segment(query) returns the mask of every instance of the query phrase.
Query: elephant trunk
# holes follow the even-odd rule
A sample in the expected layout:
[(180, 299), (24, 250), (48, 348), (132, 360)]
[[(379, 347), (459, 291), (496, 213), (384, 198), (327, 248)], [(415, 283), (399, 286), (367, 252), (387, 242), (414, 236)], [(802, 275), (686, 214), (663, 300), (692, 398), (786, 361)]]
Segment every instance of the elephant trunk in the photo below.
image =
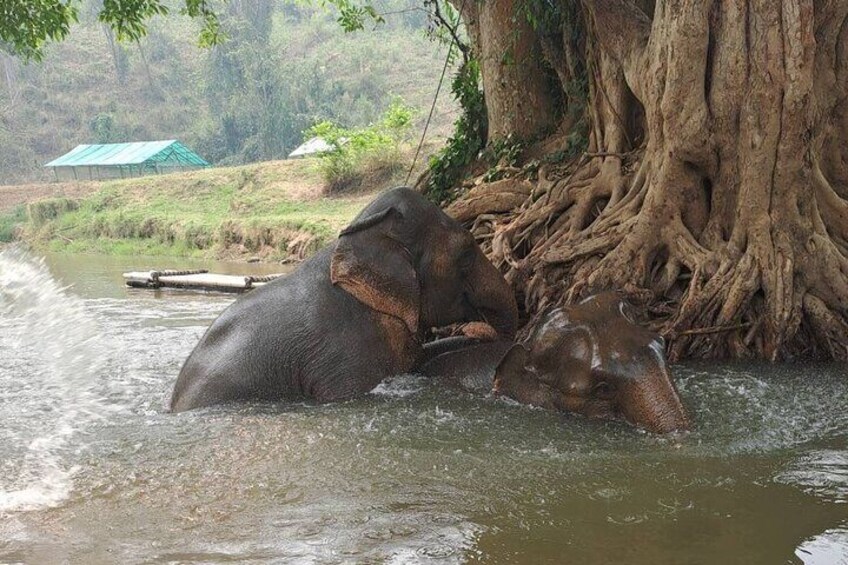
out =
[(507, 339), (512, 339), (517, 328), (518, 314), (514, 293), (502, 275), (485, 256), (482, 251), (478, 251), (471, 271), (468, 278), (468, 292), (467, 297), (471, 307), (473, 317), (489, 324), (497, 331), (500, 337)]
[(662, 367), (650, 375), (630, 381), (622, 391), (624, 400), (620, 404), (621, 411), (626, 420), (633, 424), (644, 428), (652, 432), (662, 434), (678, 431), (685, 431), (690, 429), (689, 418), (666, 368)]

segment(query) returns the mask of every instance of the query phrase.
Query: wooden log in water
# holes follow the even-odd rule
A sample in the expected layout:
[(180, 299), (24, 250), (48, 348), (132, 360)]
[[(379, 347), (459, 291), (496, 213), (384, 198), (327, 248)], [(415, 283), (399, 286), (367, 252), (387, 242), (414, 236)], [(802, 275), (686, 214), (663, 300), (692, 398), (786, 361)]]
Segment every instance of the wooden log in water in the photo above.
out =
[(251, 276), (214, 274), (205, 270), (161, 271), (148, 271), (128, 272), (123, 274), (126, 284), (131, 287), (152, 289), (169, 288), (225, 292), (244, 292), (263, 285), (282, 275), (278, 274)]

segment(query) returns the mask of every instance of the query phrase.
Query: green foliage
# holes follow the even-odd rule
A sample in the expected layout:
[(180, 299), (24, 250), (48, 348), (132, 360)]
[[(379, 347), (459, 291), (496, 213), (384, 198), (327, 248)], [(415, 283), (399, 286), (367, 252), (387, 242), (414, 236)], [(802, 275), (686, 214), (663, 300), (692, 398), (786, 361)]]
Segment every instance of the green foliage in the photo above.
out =
[(449, 138), (444, 148), (431, 158), (429, 163), (430, 175), (427, 186), (427, 195), (437, 203), (448, 203), (454, 196), (450, 191), (462, 175), (486, 145), (488, 126), (484, 96), (480, 84), (480, 69), (476, 60), (470, 59), (460, 67), (452, 82), (452, 93), (461, 106), (462, 113), (455, 123), (453, 135)]
[(327, 3), (331, 4), (337, 8), (339, 14), (336, 22), (347, 32), (352, 32), (364, 29), (366, 23), (370, 21), (376, 25), (386, 22), (382, 16), (378, 14), (375, 8), (371, 5), (367, 3), (363, 4), (358, 4), (349, 0), (327, 0)]
[(98, 17), (100, 21), (108, 25), (114, 30), (119, 41), (135, 41), (146, 35), (146, 22), (155, 15), (167, 15), (169, 9), (157, 0), (134, 0), (130, 2), (126, 0), (103, 0), (103, 7)]
[(101, 112), (94, 117), (88, 125), (93, 135), (94, 143), (106, 143), (121, 142), (127, 138), (126, 131), (118, 124), (114, 114), (107, 112)]
[(227, 36), (221, 30), (220, 23), (216, 14), (210, 7), (206, 0), (185, 0), (185, 5), (180, 11), (181, 14), (194, 18), (201, 19), (203, 24), (198, 37), (198, 46), (207, 48), (223, 43)]
[(461, 54), (463, 62), (467, 62), (470, 54), (470, 47), (460, 32), (461, 18), (459, 11), (446, 0), (422, 0), (427, 11), (428, 23), (426, 34), (429, 38), (443, 45), (452, 47), (448, 54), (448, 61), (451, 65), (455, 64), (457, 55)]
[(18, 205), (9, 212), (5, 213), (0, 213), (0, 242), (10, 242), (14, 240), (17, 232), (21, 225), (25, 223), (27, 219), (26, 208), (22, 205)]
[[(577, 138), (581, 137), (587, 128), (586, 105), (588, 98), (588, 80), (585, 55), (586, 44), (586, 25), (579, 2), (556, 2), (552, 3), (547, 0), (521, 0), (519, 10), (531, 25), (541, 40), (546, 42), (550, 48), (563, 50), (559, 57), (564, 60), (567, 66), (566, 70), (570, 78), (563, 93), (562, 83), (549, 73), (553, 98), (558, 99), (562, 98), (571, 122), (578, 131)], [(579, 139), (569, 139), (569, 154), (579, 143)]]
[(0, 47), (9, 52), (19, 54), (28, 59), (40, 60), (43, 56), (43, 46), (48, 40), (59, 41), (65, 38), (69, 33), (71, 24), (78, 21), (78, 8), (68, 0), (4, 0), (0, 5)]
[(508, 166), (515, 166), (519, 157), (524, 149), (524, 144), (519, 140), (515, 139), (511, 135), (504, 138), (496, 139), (491, 142), (484, 155), (491, 165), (495, 166), (501, 164)]
[(524, 143), (510, 135), (505, 138), (496, 139), (490, 142), (488, 147), (482, 153), (482, 158), (491, 166), (482, 179), (487, 182), (492, 182), (500, 179), (503, 175), (503, 171), (502, 167), (514, 167), (518, 165), (518, 161), (525, 147)]
[(295, 135), (287, 109), (289, 101), (283, 73), (278, 70), (285, 65), (284, 54), (271, 43), (272, 19), (272, 3), (267, 0), (243, 0), (229, 4), (229, 11), (222, 18), (222, 23), (229, 31), (230, 41), (213, 49), (206, 65), (210, 79), (205, 86), (205, 97), (212, 111), (212, 124), (205, 134), (210, 138), (203, 141), (210, 146), (209, 158), (219, 161), (229, 158), (224, 164), (246, 162), (283, 157), (285, 142)]
[(336, 189), (346, 187), (369, 172), (381, 168), (396, 168), (401, 165), (402, 159), (400, 148), (401, 143), (407, 140), (412, 127), (412, 121), (415, 111), (399, 98), (395, 98), (380, 120), (376, 123), (364, 128), (345, 128), (326, 120), (319, 122), (304, 132), (304, 138), (320, 137), (332, 146), (332, 150), (320, 154), (319, 160), (321, 172), (329, 186)]
[(536, 31), (537, 33), (553, 35), (560, 31), (563, 20), (568, 19), (579, 7), (579, 3), (575, 2), (551, 2), (547, 0), (522, 0), (518, 5), (518, 11)]
[[(71, 24), (79, 21), (79, 0), (4, 0), (0, 5), (0, 42), (5, 43), (8, 51), (28, 59), (41, 60), (44, 55), (44, 48), (47, 41), (62, 41), (69, 35)], [(169, 14), (169, 8), (159, 0), (103, 0), (98, 19), (115, 31), (118, 39), (122, 41), (137, 41), (146, 35), (149, 20), (155, 16)], [(186, 0), (179, 13), (202, 20), (203, 26), (199, 33), (199, 44), (209, 46), (220, 43), (223, 39), (218, 18), (206, 0)]]
[(381, 130), (394, 140), (396, 144), (405, 139), (409, 132), (412, 126), (412, 121), (415, 114), (415, 109), (405, 104), (402, 98), (395, 97), (384, 114), (381, 121), (376, 127)]

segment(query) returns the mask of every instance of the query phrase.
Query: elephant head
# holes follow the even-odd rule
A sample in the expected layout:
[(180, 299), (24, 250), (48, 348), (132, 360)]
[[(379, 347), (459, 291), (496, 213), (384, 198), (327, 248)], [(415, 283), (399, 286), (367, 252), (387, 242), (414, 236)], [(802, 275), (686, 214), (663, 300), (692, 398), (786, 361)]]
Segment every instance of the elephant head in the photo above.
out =
[(517, 322), (517, 309), (513, 293), (499, 271), (489, 262), (468, 231), (421, 195), (409, 188), (396, 188), (383, 193), (357, 216), (349, 227), (342, 231), (331, 259), (331, 281), (374, 310), (401, 320), (412, 335), (420, 338), (427, 329), (460, 321), (475, 320), (488, 322), (502, 337), (511, 338), (515, 331)]
[(523, 403), (559, 410), (580, 413), (593, 418), (622, 419), (653, 432), (664, 433), (689, 429), (689, 420), (676, 390), (663, 354), (665, 344), (659, 335), (633, 322), (630, 305), (610, 291), (590, 297), (577, 305), (552, 310), (546, 314), (525, 344), (514, 345), (506, 354), (496, 369), (493, 389), (496, 395), (505, 395)]

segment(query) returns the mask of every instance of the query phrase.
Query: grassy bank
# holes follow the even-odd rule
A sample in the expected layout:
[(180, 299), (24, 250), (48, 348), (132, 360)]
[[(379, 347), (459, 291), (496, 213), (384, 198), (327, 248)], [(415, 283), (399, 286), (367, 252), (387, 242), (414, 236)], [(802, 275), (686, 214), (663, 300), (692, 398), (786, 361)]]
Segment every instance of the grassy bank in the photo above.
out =
[(238, 167), (216, 168), (186, 173), (104, 182), (95, 186), (85, 196), (46, 198), (0, 212), (0, 239), (18, 238), (36, 248), (64, 252), (93, 252), (126, 255), (134, 254), (215, 257), (259, 256), (265, 259), (302, 258), (330, 240), (372, 197), (368, 194), (327, 197), (322, 195), (324, 182), (313, 160), (268, 162)]

